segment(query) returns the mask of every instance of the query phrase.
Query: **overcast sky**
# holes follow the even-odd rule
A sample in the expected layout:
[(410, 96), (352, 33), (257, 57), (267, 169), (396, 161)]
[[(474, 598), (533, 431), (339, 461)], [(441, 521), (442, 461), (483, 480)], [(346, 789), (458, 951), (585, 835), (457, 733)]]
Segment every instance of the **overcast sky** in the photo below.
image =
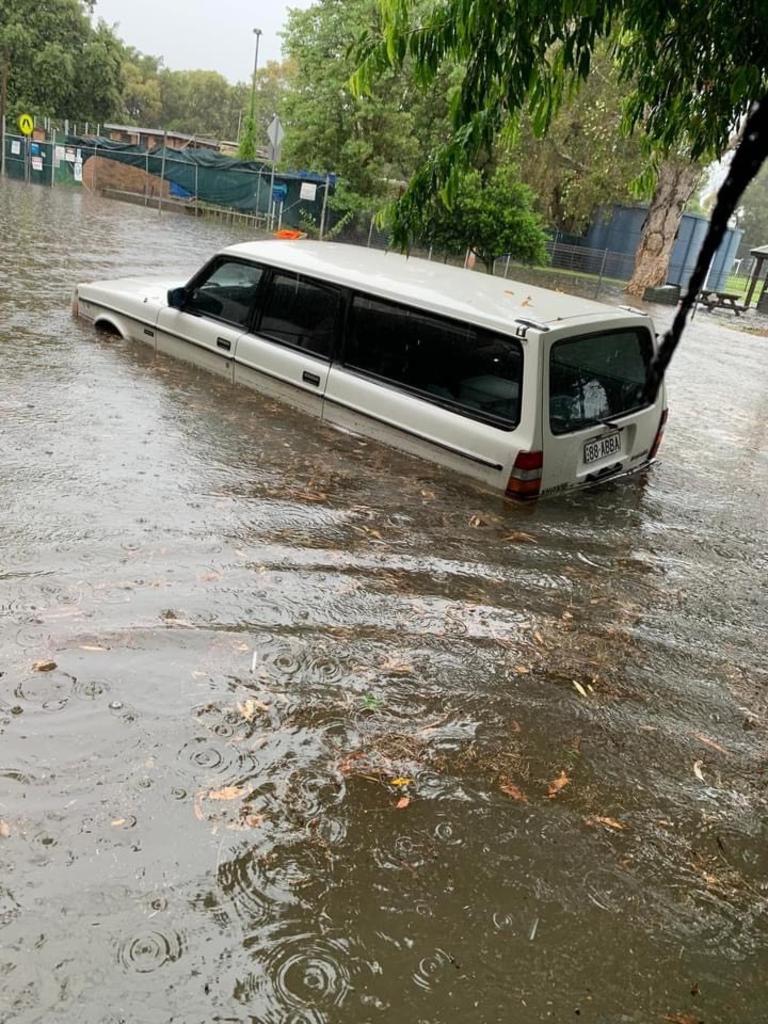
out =
[(278, 34), (283, 24), (289, 7), (307, 8), (312, 0), (171, 0), (96, 0), (95, 16), (111, 24), (118, 23), (117, 34), (127, 43), (145, 53), (163, 57), (167, 67), (175, 70), (201, 68), (219, 71), (232, 82), (248, 80), (253, 68), (255, 38), (252, 28), (262, 28), (259, 47), (259, 67), (270, 59), (280, 59), (281, 40)]

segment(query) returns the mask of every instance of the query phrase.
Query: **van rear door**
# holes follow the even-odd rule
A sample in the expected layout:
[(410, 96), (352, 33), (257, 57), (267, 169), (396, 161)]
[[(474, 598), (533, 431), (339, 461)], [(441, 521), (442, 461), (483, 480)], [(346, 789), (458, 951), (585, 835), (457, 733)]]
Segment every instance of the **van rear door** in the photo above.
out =
[(653, 406), (642, 398), (646, 373), (654, 352), (654, 337), (650, 321), (639, 316), (625, 323), (607, 320), (605, 324), (565, 328), (544, 336), (544, 380), (542, 410), (543, 462), (542, 494), (588, 484), (636, 470), (648, 462), (665, 403), (663, 388)]

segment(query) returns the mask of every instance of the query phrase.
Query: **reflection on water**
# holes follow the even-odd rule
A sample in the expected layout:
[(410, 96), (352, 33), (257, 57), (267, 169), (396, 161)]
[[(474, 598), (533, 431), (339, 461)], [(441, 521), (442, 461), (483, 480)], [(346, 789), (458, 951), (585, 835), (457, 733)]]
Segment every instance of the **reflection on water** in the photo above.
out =
[(67, 299), (76, 280), (130, 273), (186, 274), (233, 235), (224, 228), (73, 194), (5, 182), (0, 190), (6, 242), (0, 257), (2, 501), (0, 587), (0, 1019), (4, 1022), (184, 1022), (495, 1021), (754, 1022), (764, 1011), (768, 896), (765, 800), (765, 397), (768, 387), (764, 340), (723, 330), (712, 316), (698, 317), (671, 376), (671, 423), (661, 464), (646, 479), (532, 507), (510, 507), (434, 467), (345, 434), (70, 320)]

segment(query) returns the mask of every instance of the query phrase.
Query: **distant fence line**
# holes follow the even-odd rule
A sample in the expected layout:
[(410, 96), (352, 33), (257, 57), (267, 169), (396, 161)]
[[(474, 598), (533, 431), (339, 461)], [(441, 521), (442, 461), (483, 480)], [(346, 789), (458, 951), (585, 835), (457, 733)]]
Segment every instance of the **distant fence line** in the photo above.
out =
[[(304, 230), (313, 235), (384, 250), (390, 247), (390, 236), (378, 226), (375, 213), (341, 217), (327, 208), (328, 188), (320, 184), (311, 202), (299, 176), (275, 174), (270, 167), (238, 166), (218, 171), (219, 176), (234, 176), (249, 182), (247, 190), (253, 195), (252, 209), (239, 209), (221, 202), (205, 200), (198, 182), (199, 175), (208, 175), (208, 168), (191, 167), (189, 158), (174, 150), (148, 151), (130, 164), (111, 157), (105, 145), (75, 137), (74, 130), (81, 126), (87, 132), (90, 125), (58, 122), (71, 132), (59, 138), (56, 126), (44, 119), (43, 125), (54, 137), (47, 141), (29, 140), (22, 135), (6, 132), (2, 158), (2, 171), (7, 177), (50, 186), (81, 186), (106, 196), (150, 207), (221, 219), (258, 230), (274, 231), (286, 226)], [(556, 236), (547, 242), (548, 270), (595, 279), (594, 294), (597, 298), (604, 286), (630, 280), (634, 269), (635, 254), (589, 247), (559, 240)], [(735, 260), (725, 290), (745, 294), (755, 261), (753, 257)], [(411, 255), (461, 266), (472, 263), (468, 253), (461, 255), (440, 253), (426, 246), (414, 246)], [(515, 267), (523, 266), (509, 254), (496, 259), (493, 274), (505, 277), (514, 276)], [(184, 165), (186, 188), (174, 183), (174, 164)], [(282, 201), (275, 200), (274, 184), (282, 187), (289, 176), (293, 180), (290, 190), (286, 185)], [(687, 277), (692, 267), (674, 268)]]

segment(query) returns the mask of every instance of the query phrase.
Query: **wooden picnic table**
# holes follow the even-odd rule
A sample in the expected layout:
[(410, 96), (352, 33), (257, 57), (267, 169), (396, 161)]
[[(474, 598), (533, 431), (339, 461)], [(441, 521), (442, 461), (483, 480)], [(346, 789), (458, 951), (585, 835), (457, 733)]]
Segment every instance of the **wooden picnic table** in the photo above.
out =
[(703, 289), (699, 294), (697, 301), (702, 304), (710, 311), (718, 308), (722, 308), (730, 310), (738, 317), (746, 308), (741, 302), (741, 295), (736, 293), (732, 293), (709, 289)]

